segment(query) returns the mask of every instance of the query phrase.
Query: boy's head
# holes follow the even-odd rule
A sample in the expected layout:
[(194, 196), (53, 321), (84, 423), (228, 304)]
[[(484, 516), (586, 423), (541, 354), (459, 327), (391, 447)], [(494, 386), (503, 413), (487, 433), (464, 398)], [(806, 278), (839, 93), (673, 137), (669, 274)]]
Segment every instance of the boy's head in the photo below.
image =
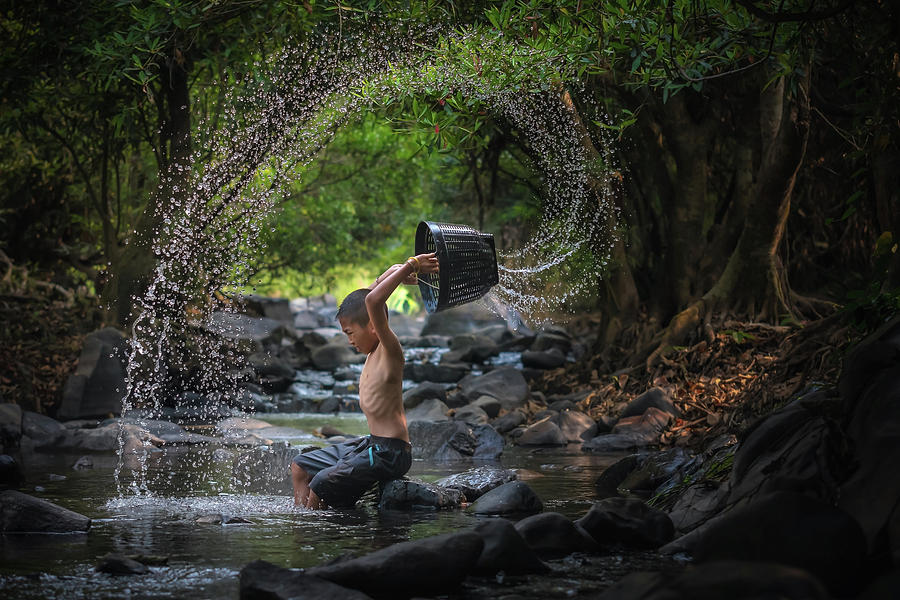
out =
[[(342, 302), (337, 312), (336, 317), (351, 344), (360, 352), (368, 354), (375, 350), (379, 342), (374, 326), (371, 322), (365, 301), (370, 289), (358, 289), (347, 296)], [(387, 315), (387, 307), (383, 308)]]

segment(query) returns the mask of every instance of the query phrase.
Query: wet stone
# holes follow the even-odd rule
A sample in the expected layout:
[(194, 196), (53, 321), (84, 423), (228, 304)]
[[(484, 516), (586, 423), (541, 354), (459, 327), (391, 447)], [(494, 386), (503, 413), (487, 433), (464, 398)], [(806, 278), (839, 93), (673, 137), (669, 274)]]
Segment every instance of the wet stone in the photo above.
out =
[(484, 494), (473, 504), (468, 508), (472, 513), (483, 515), (506, 515), (531, 514), (543, 511), (543, 503), (531, 487), (520, 481), (513, 481), (502, 485)]
[(552, 512), (545, 512), (527, 517), (517, 522), (515, 527), (533, 550), (541, 556), (562, 556), (576, 552), (595, 552), (600, 548), (595, 540), (579, 526), (560, 513)]
[(120, 554), (111, 553), (101, 558), (95, 568), (95, 571), (112, 575), (139, 575), (149, 573), (148, 567), (142, 563)]
[(411, 510), (420, 509), (435, 510), (459, 507), (464, 499), (463, 493), (456, 489), (446, 488), (437, 484), (432, 484), (417, 480), (407, 479), (395, 479), (384, 484), (380, 502), (380, 507), (384, 509), (403, 510)]
[(487, 466), (480, 466), (437, 480), (435, 484), (445, 488), (458, 490), (464, 494), (467, 501), (472, 502), (491, 490), (504, 484), (517, 479), (516, 471), (509, 469)]
[(346, 588), (331, 582), (306, 574), (301, 571), (283, 568), (261, 560), (257, 560), (245, 566), (240, 573), (240, 600), (258, 600), (264, 598), (268, 600), (371, 600), (370, 596), (356, 590)]
[(544, 572), (550, 569), (544, 564), (511, 522), (505, 519), (485, 519), (474, 528), (474, 532), (481, 536), (484, 543), (483, 549), (479, 557), (476, 568), (479, 573), (493, 574), (501, 571), (508, 574)]

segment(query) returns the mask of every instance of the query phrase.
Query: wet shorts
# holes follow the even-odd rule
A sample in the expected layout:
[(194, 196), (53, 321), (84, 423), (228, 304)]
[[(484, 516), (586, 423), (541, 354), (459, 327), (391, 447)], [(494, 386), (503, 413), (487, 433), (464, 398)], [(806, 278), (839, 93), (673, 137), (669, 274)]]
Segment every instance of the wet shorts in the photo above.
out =
[(298, 455), (292, 460), (307, 471), (311, 477), (310, 489), (330, 507), (352, 507), (366, 491), (376, 483), (399, 478), (406, 474), (412, 464), (411, 445), (404, 440), (370, 435)]

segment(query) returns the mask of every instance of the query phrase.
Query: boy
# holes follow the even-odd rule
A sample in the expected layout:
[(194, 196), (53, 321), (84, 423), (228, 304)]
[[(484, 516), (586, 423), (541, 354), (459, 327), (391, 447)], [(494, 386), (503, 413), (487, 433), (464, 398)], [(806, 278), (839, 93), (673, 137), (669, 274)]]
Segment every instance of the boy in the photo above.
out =
[(416, 284), (418, 273), (435, 273), (440, 270), (435, 253), (412, 256), (403, 265), (394, 265), (376, 279), (372, 287), (354, 291), (343, 300), (336, 316), (351, 345), (359, 351), (367, 354), (359, 385), (360, 408), (366, 417), (371, 435), (355, 440), (330, 446), (294, 457), (291, 467), (295, 505), (317, 509), (326, 504), (333, 507), (351, 507), (375, 483), (402, 477), (411, 466), (411, 448), (402, 401), (401, 390), (404, 359), (400, 342), (389, 326), (386, 301), (401, 283)]

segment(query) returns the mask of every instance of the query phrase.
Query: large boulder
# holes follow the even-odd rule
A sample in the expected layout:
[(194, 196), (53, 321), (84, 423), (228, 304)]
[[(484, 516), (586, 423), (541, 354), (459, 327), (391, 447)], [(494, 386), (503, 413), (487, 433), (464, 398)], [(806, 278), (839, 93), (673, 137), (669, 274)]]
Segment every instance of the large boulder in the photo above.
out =
[(240, 600), (371, 600), (371, 597), (357, 590), (347, 588), (300, 571), (279, 567), (265, 561), (257, 560), (246, 565), (240, 572)]
[(778, 491), (756, 498), (717, 516), (688, 534), (664, 547), (665, 552), (687, 552), (699, 561), (720, 560), (766, 560), (803, 569), (820, 578), (835, 595), (842, 597), (857, 591), (858, 581), (867, 552), (866, 539), (858, 523), (846, 513), (831, 505), (811, 497), (794, 492)]
[(559, 428), (565, 438), (569, 442), (576, 442), (581, 443), (594, 437), (598, 430), (598, 425), (591, 417), (577, 410), (564, 410), (557, 415), (553, 420)]
[(471, 402), (485, 395), (498, 399), (505, 410), (512, 410), (525, 404), (528, 397), (529, 387), (521, 371), (510, 367), (502, 367), (481, 375), (469, 375), (463, 378), (459, 383), (462, 394)]
[(113, 328), (107, 327), (86, 336), (75, 373), (68, 378), (63, 391), (63, 397), (57, 416), (63, 420), (67, 420), (109, 416), (120, 414), (126, 389), (125, 359), (127, 351), (127, 341), (123, 333)]
[(316, 348), (311, 352), (311, 359), (316, 369), (327, 371), (334, 371), (341, 367), (353, 364), (360, 364), (365, 362), (365, 356), (354, 351), (352, 347), (344, 340), (337, 340)]
[(285, 298), (276, 298), (257, 295), (247, 295), (238, 298), (238, 302), (243, 304), (248, 312), (252, 313), (256, 316), (268, 318), (288, 325), (293, 326), (294, 321), (289, 300)]
[(619, 420), (611, 433), (597, 436), (589, 440), (582, 445), (582, 450), (596, 452), (607, 452), (658, 445), (661, 435), (673, 418), (671, 414), (665, 411), (652, 407), (646, 410), (642, 415), (629, 417)]
[(527, 517), (517, 522), (515, 527), (533, 550), (541, 556), (554, 557), (564, 556), (576, 552), (595, 552), (600, 548), (595, 540), (579, 526), (560, 513), (554, 512), (546, 512)]
[(787, 599), (820, 600), (830, 600), (830, 596), (821, 583), (808, 573), (798, 569), (766, 562), (716, 561), (690, 567), (680, 574), (673, 576), (661, 573), (634, 572), (626, 576), (598, 596), (599, 600), (718, 600), (723, 599), (738, 600)]
[(460, 421), (414, 421), (409, 423), (409, 433), (412, 446), (413, 458), (440, 461), (464, 459), (474, 459), (495, 460), (503, 453), (503, 438), (489, 425), (474, 426)]
[(518, 515), (538, 513), (543, 510), (543, 503), (531, 487), (520, 481), (513, 481), (502, 485), (484, 494), (471, 505), (468, 510), (478, 515)]
[(674, 534), (674, 527), (669, 517), (664, 512), (650, 507), (638, 499), (628, 498), (608, 498), (596, 502), (585, 516), (575, 522), (602, 545), (622, 545), (639, 548), (657, 548), (671, 540)]
[(681, 411), (676, 408), (672, 402), (669, 393), (665, 390), (659, 387), (655, 387), (648, 390), (628, 403), (619, 416), (620, 419), (630, 417), (639, 416), (645, 413), (648, 408), (655, 408), (669, 413), (678, 419), (682, 416)]
[(463, 493), (455, 489), (446, 488), (437, 484), (408, 479), (395, 479), (384, 484), (379, 505), (382, 509), (405, 510), (425, 509), (432, 510), (460, 507), (464, 499)]
[(292, 493), (292, 484), (290, 478), (290, 465), (294, 457), (300, 453), (300, 449), (285, 442), (262, 446), (241, 453), (233, 459), (231, 482), (234, 487), (245, 492), (280, 494), (288, 495)]
[(437, 399), (432, 398), (423, 401), (413, 408), (406, 411), (406, 418), (408, 423), (412, 423), (417, 421), (434, 422), (449, 420), (448, 413), (450, 409), (445, 403)]
[(417, 382), (455, 383), (461, 380), (469, 373), (470, 367), (463, 363), (446, 363), (437, 365), (432, 363), (405, 363), (403, 374), (404, 379), (408, 379)]
[(446, 402), (447, 394), (445, 385), (429, 382), (424, 382), (404, 392), (402, 397), (404, 408), (408, 410), (414, 408), (420, 404), (425, 400), (432, 399), (436, 399), (442, 402)]
[(509, 520), (501, 518), (484, 520), (474, 528), (474, 532), (481, 536), (484, 543), (483, 549), (476, 566), (477, 572), (489, 575), (502, 571), (509, 574), (517, 574), (543, 572), (549, 570)]
[(473, 571), (484, 546), (481, 536), (474, 532), (448, 533), (447, 534), (395, 544), (362, 557), (308, 569), (305, 573), (375, 596), (396, 596), (400, 589), (403, 596), (430, 595), (444, 593), (456, 587)]
[(22, 449), (51, 449), (59, 445), (66, 435), (66, 429), (61, 423), (50, 417), (29, 411), (24, 411), (22, 418)]
[(65, 533), (86, 532), (90, 528), (91, 520), (87, 517), (42, 499), (37, 498), (12, 490), (0, 492), (0, 532), (7, 533)]
[(526, 428), (516, 440), (516, 444), (520, 445), (543, 446), (563, 446), (567, 445), (567, 438), (553, 420), (553, 416), (548, 416)]
[(434, 483), (443, 488), (458, 490), (463, 493), (467, 501), (472, 502), (491, 490), (518, 478), (514, 470), (482, 465), (438, 480)]

